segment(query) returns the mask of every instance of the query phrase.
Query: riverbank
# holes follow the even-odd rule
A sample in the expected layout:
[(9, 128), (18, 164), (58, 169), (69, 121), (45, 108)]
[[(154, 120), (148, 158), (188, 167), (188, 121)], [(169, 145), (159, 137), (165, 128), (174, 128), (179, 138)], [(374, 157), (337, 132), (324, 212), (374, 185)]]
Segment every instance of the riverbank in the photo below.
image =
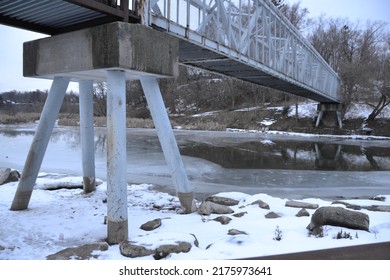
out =
[[(297, 201), (309, 205), (305, 210), (291, 206), (291, 200), (280, 198), (263, 193), (251, 195), (241, 192), (222, 192), (215, 195), (235, 202), (229, 208), (232, 212), (224, 214), (201, 214), (197, 212), (186, 215), (179, 214), (180, 204), (175, 196), (153, 190), (153, 186), (146, 184), (132, 185), (127, 187), (129, 224), (129, 240), (135, 245), (142, 246), (151, 250), (165, 244), (190, 243), (190, 249), (185, 252), (168, 254), (162, 257), (169, 260), (209, 260), (247, 258), (306, 251), (376, 243), (390, 241), (390, 212), (372, 211), (372, 205), (380, 206), (384, 209), (390, 209), (390, 196), (378, 194), (366, 199), (340, 199), (336, 201), (329, 201), (316, 198), (309, 198)], [(17, 181), (0, 186), (0, 219), (7, 222), (2, 225), (0, 244), (0, 259), (28, 259), (43, 260), (60, 251), (71, 247), (104, 242), (107, 233), (105, 224), (106, 206), (106, 183), (100, 180), (96, 191), (91, 194), (84, 194), (80, 188), (82, 184), (82, 177), (60, 176), (56, 174), (40, 173), (28, 211), (9, 211), (9, 207), (15, 192)], [(320, 236), (310, 235), (306, 228), (313, 214), (319, 207), (328, 206), (347, 208), (350, 204), (360, 208), (359, 212), (367, 214), (369, 218), (369, 231), (351, 229), (327, 225)], [(122, 254), (118, 245), (110, 245), (101, 250), (97, 250), (83, 258), (105, 260), (121, 260), (130, 259)], [(162, 224), (155, 229), (146, 231), (140, 227), (147, 222), (158, 219)], [(156, 256), (152, 254), (131, 258), (139, 260), (154, 260)], [(68, 258), (78, 259), (78, 255), (74, 254)], [(202, 201), (196, 201), (198, 208)]]
[[(388, 122), (390, 118), (390, 109), (386, 108), (378, 118), (370, 122), (365, 121), (371, 111), (370, 106), (363, 104), (354, 104), (345, 115), (343, 121), (343, 128), (338, 128), (336, 120), (326, 121), (318, 127), (315, 127), (317, 112), (317, 103), (313, 102), (305, 102), (295, 106), (263, 106), (242, 108), (234, 110), (223, 111), (201, 112), (193, 114), (170, 114), (170, 119), (172, 127), (177, 129), (209, 131), (224, 131), (228, 129), (237, 129), (257, 131), (266, 131), (270, 130), (274, 131), (304, 133), (308, 134), (351, 135), (362, 135), (383, 136), (390, 137), (390, 129), (388, 129)], [(40, 115), (36, 113), (20, 112), (12, 114), (6, 113), (0, 111), (0, 124), (18, 124), (29, 123), (38, 121)], [(126, 123), (127, 128), (154, 128), (152, 118), (138, 118), (128, 117)], [(60, 114), (58, 118), (58, 124), (65, 126), (79, 126), (79, 118), (78, 114)], [(96, 127), (106, 127), (106, 118), (94, 116), (94, 122)]]

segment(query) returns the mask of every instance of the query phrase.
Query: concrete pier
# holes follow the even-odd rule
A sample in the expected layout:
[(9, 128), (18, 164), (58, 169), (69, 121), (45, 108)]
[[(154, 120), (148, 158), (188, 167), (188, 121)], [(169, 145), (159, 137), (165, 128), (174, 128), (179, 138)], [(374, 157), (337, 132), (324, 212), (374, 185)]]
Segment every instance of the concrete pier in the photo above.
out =
[(340, 129), (341, 127), (342, 129), (342, 115), (341, 113), (343, 108), (343, 104), (341, 103), (319, 103), (317, 107), (318, 115), (316, 122), (316, 127), (318, 127), (320, 123), (326, 115), (330, 115), (330, 113), (333, 113), (336, 118), (337, 123)]
[[(91, 93), (92, 81), (107, 81), (108, 88), (107, 101), (107, 129), (108, 133), (107, 150), (107, 212), (108, 236), (107, 241), (111, 244), (116, 244), (128, 239), (126, 163), (126, 80), (141, 79), (159, 135), (167, 163), (171, 171), (173, 181), (186, 214), (192, 211), (193, 196), (174, 136), (170, 124), (167, 112), (158, 87), (157, 78), (171, 77), (178, 75), (178, 62), (179, 42), (176, 38), (169, 36), (145, 26), (120, 22), (116, 22), (25, 43), (24, 48), (24, 76), (52, 79), (62, 79), (80, 81), (80, 120), (82, 140), (82, 151), (84, 175), (84, 187), (86, 192), (93, 191), (95, 176), (94, 169), (93, 142), (93, 120), (91, 112)], [(36, 133), (44, 133), (50, 136), (51, 130), (41, 127)], [(39, 170), (40, 165), (29, 163), (35, 171)], [(14, 200), (18, 201), (25, 196), (17, 193)], [(36, 177), (29, 180), (29, 185), (34, 184)], [(59, 99), (65, 94), (64, 90), (58, 95)], [(22, 204), (27, 208), (28, 202)], [(38, 149), (44, 153), (44, 148)], [(61, 105), (62, 99), (57, 100)]]

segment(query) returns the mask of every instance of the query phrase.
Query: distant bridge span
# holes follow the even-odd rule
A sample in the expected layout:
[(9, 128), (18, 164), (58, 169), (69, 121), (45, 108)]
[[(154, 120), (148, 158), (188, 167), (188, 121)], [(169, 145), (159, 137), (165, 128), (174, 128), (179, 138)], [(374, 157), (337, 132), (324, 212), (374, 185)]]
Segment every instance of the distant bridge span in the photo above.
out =
[(54, 35), (114, 21), (122, 21), (143, 24), (180, 38), (179, 53), (179, 63), (196, 67), (216, 73), (276, 89), (324, 103), (342, 103), (339, 87), (340, 83), (338, 75), (269, 0), (140, 0), (136, 1), (84, 0), (1, 0), (0, 5), (0, 23), (33, 31)]

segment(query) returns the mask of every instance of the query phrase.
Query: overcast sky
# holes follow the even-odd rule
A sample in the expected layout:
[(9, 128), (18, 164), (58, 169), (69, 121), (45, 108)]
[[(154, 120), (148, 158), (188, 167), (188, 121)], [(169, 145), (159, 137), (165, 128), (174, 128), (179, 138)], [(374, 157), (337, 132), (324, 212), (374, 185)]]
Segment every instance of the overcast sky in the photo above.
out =
[[(44, 35), (0, 25), (0, 36), (1, 40), (0, 49), (0, 93), (11, 90), (26, 91), (38, 89), (43, 90), (50, 88), (51, 82), (52, 81), (32, 78), (24, 78), (22, 72), (22, 48), (23, 42), (40, 38)], [(300, 0), (302, 8), (308, 8), (310, 13), (308, 17), (319, 17), (322, 13), (328, 17), (339, 18), (347, 18), (353, 22), (358, 21), (365, 22), (368, 20), (374, 21), (379, 20), (390, 23), (390, 0)], [(292, 3), (299, 2), (299, 0), (284, 0), (288, 3)], [(77, 89), (77, 84), (73, 84), (72, 89)]]

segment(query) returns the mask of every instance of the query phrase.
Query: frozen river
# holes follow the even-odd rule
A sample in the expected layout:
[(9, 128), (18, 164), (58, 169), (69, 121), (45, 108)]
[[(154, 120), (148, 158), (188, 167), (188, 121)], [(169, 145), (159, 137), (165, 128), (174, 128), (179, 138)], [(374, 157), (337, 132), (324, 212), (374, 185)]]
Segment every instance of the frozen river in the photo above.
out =
[[(210, 132), (174, 130), (183, 157), (188, 176), (198, 199), (205, 195), (228, 191), (238, 191), (251, 194), (263, 193), (284, 198), (318, 197), (323, 198), (340, 196), (347, 197), (370, 196), (390, 194), (390, 140), (349, 140), (338, 138), (329, 138), (305, 137), (257, 133)], [(174, 193), (170, 177), (155, 130), (147, 129), (127, 129), (127, 179), (129, 183), (151, 183), (163, 191)], [(56, 127), (53, 133), (41, 168), (41, 172), (51, 172), (82, 176), (80, 137), (78, 127)], [(7, 167), (22, 170), (35, 130), (34, 124), (26, 126), (0, 126), (0, 167)], [(102, 128), (95, 128), (95, 161), (97, 178), (106, 180), (106, 130)]]

